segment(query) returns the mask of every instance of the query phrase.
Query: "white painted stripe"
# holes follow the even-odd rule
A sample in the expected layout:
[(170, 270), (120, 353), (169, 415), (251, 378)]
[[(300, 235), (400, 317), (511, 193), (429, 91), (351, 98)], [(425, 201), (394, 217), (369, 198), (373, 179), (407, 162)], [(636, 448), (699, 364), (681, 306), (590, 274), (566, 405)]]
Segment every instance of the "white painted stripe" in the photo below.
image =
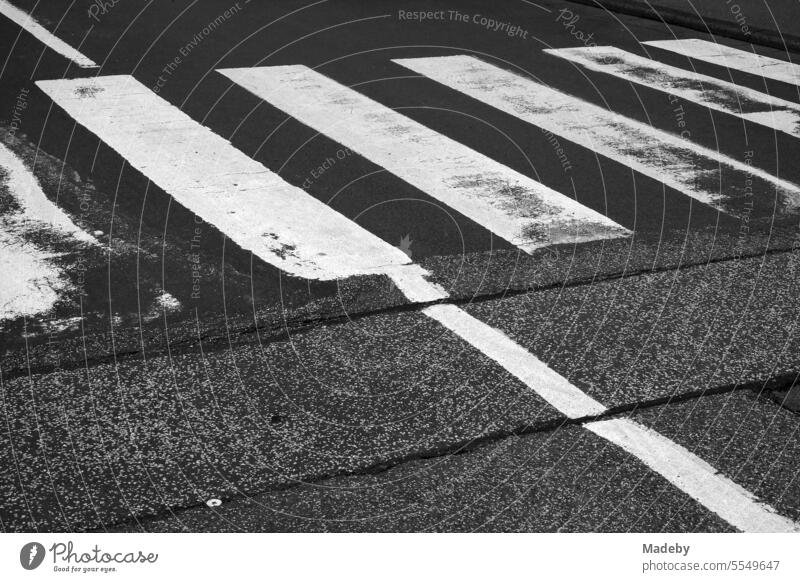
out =
[[(234, 147), (228, 142), (159, 97), (130, 76), (110, 76), (88, 79), (41, 81), (36, 84), (70, 115), (123, 156), (130, 164), (187, 208), (217, 228), (238, 245), (288, 273), (308, 279), (331, 280), (355, 275), (388, 274), (396, 280), (413, 279), (415, 273), (421, 278), (426, 272), (412, 263), (405, 253), (368, 232), (301, 189), (290, 184)], [(425, 280), (416, 282), (416, 293), (424, 293)]]
[(91, 68), (99, 66), (96, 63), (51, 33), (39, 24), (31, 15), (16, 7), (6, 0), (0, 0), (0, 13), (10, 19), (35, 37), (50, 48), (83, 68)]
[(24, 165), (23, 161), (4, 145), (0, 142), (0, 169), (4, 175), (2, 179), (2, 186), (6, 188), (19, 207), (18, 211), (3, 214), (6, 230), (13, 224), (15, 229), (39, 228), (48, 227), (82, 242), (98, 244), (94, 237), (77, 226), (68, 215), (47, 198), (34, 174)]
[(422, 312), (440, 323), (499, 364), (533, 390), (553, 407), (570, 418), (580, 418), (600, 414), (607, 410), (604, 406), (584, 393), (502, 332), (476, 319), (454, 305), (434, 305), (426, 308)]
[(667, 65), (614, 47), (581, 47), (565, 49), (549, 49), (544, 52), (579, 64), (587, 69), (607, 74), (655, 89), (714, 110), (720, 111), (796, 136), (800, 136), (800, 105), (745, 87), (694, 72)]
[(774, 509), (756, 499), (751, 493), (718, 472), (710, 465), (686, 449), (656, 432), (629, 419), (617, 418), (586, 423), (585, 428), (621, 447), (641, 460), (650, 468), (735, 527), (744, 532), (768, 532), (783, 533), (800, 531), (798, 524), (776, 513)]
[(800, 85), (800, 65), (711, 42), (699, 39), (673, 39), (675, 40), (647, 41), (641, 44), (651, 46), (717, 65), (792, 84)]
[[(783, 197), (784, 209), (796, 208), (800, 201), (800, 186), (775, 177), (764, 171), (645, 124), (625, 117), (469, 56), (454, 56), (394, 60), (399, 64), (563, 138), (593, 150), (606, 157), (630, 167), (704, 203), (731, 214), (749, 214), (751, 208), (735, 202), (750, 198), (745, 186), (750, 177), (759, 178), (774, 185)], [(743, 174), (739, 179), (732, 179), (723, 192), (719, 186), (723, 164)]]
[(350, 89), (304, 66), (277, 66), (246, 69), (225, 69), (220, 72), (251, 92), (321, 133), (369, 159), (419, 189), (456, 210), (527, 252), (553, 244), (578, 242), (627, 236), (630, 232), (602, 215), (553, 190)]

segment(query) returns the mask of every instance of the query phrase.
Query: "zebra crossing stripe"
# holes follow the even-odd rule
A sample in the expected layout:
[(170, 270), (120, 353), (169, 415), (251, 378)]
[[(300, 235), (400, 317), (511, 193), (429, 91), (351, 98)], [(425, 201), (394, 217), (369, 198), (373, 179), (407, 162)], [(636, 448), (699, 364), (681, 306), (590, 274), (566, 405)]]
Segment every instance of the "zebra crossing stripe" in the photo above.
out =
[(798, 524), (776, 513), (774, 509), (756, 499), (751, 493), (716, 471), (712, 466), (681, 446), (660, 434), (627, 418), (617, 418), (586, 423), (585, 428), (622, 448), (642, 461), (650, 468), (710, 510), (741, 531), (753, 533), (781, 533), (800, 532)]
[(37, 85), (72, 117), (125, 158), (127, 162), (185, 207), (219, 230), (239, 246), (289, 274), (307, 279), (332, 280), (357, 275), (386, 274), (402, 283), (412, 298), (425, 300), (440, 299), (444, 293), (424, 280), (425, 271), (413, 264), (405, 253), (375, 236), (233, 147), (230, 143), (161, 98), (131, 76), (123, 75), (67, 80), (38, 81)]
[(670, 94), (679, 98), (796, 136), (800, 136), (800, 105), (743, 86), (665, 64), (613, 47), (581, 47), (565, 49), (548, 49), (543, 52), (577, 63), (587, 69), (610, 75)]
[(763, 77), (796, 85), (800, 85), (800, 65), (723, 45), (700, 39), (674, 39), (658, 41), (646, 41), (642, 44), (676, 53), (698, 60)]
[[(665, 132), (548, 87), (527, 78), (466, 55), (443, 57), (400, 59), (394, 61), (400, 65), (570, 141), (590, 149), (721, 211), (739, 216), (750, 213), (752, 208), (743, 203), (751, 201), (752, 191), (767, 192), (776, 189), (781, 194), (782, 210), (792, 210), (800, 204), (800, 186), (775, 177), (767, 172), (686, 140), (677, 135)], [(741, 174), (727, 181), (725, 189), (721, 188), (724, 167)]]
[(627, 236), (630, 232), (603, 215), (550, 188), (418, 123), (315, 71), (300, 65), (237, 69), (225, 69), (218, 71), (254, 94), (312, 128), (365, 157), (422, 191), (459, 212), (527, 252), (554, 244), (579, 242)]
[(83, 68), (93, 68), (98, 66), (96, 63), (51, 33), (43, 27), (30, 15), (12, 4), (6, 0), (0, 0), (0, 13), (14, 22), (50, 48)]

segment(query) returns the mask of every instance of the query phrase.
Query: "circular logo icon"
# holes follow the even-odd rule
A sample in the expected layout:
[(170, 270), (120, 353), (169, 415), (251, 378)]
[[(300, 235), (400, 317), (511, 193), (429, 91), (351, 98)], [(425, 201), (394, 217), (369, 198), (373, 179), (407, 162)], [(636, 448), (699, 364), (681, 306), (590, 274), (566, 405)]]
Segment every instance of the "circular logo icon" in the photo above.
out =
[(30, 542), (23, 546), (20, 552), (20, 562), (23, 568), (27, 570), (33, 570), (40, 566), (44, 559), (45, 555), (45, 549), (43, 545), (37, 542)]

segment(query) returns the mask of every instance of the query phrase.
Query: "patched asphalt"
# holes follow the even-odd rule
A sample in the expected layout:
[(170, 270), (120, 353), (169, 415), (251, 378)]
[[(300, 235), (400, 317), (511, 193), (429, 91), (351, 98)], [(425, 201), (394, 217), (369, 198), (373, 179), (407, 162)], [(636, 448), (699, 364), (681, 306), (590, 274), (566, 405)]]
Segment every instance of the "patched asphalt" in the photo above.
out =
[[(202, 506), (121, 528), (125, 531), (500, 531), (723, 532), (731, 527), (619, 449), (578, 426), (567, 426), (520, 436), (509, 436), (466, 452), (410, 462), (375, 474), (340, 477), (246, 498), (230, 500), (217, 507)], [(720, 472), (770, 503), (785, 516), (800, 518), (800, 485), (796, 478), (796, 460), (800, 450), (800, 418), (750, 390), (691, 400), (680, 404), (656, 406), (630, 416), (635, 420), (656, 429), (718, 468)]]

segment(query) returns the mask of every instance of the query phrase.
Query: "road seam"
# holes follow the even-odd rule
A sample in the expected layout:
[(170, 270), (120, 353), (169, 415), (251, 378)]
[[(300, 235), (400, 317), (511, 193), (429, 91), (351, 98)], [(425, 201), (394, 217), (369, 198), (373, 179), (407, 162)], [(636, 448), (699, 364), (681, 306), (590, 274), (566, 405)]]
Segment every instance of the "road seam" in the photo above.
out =
[[(235, 494), (221, 498), (224, 504), (228, 502), (246, 500), (254, 497), (293, 490), (308, 485), (318, 485), (330, 479), (365, 476), (377, 476), (403, 465), (415, 462), (468, 454), (503, 441), (512, 437), (523, 437), (551, 432), (570, 426), (584, 426), (594, 423), (618, 419), (626, 419), (635, 413), (655, 409), (667, 405), (688, 402), (704, 397), (721, 395), (744, 390), (755, 391), (760, 397), (767, 398), (761, 391), (765, 382), (754, 382), (747, 384), (733, 384), (666, 398), (660, 398), (625, 406), (609, 408), (601, 414), (579, 418), (565, 418), (523, 425), (517, 428), (496, 431), (449, 445), (433, 448), (408, 455), (385, 459), (362, 468), (348, 471), (337, 471), (301, 477), (294, 482), (279, 484), (250, 493)], [(147, 515), (123, 519), (109, 524), (111, 531), (129, 526), (137, 525), (170, 517), (176, 517), (172, 513), (196, 509), (205, 508), (205, 501), (196, 503), (172, 506), (167, 510)], [(793, 381), (798, 378), (798, 374), (792, 374), (785, 386), (791, 386)], [(86, 531), (106, 531), (103, 527)]]

